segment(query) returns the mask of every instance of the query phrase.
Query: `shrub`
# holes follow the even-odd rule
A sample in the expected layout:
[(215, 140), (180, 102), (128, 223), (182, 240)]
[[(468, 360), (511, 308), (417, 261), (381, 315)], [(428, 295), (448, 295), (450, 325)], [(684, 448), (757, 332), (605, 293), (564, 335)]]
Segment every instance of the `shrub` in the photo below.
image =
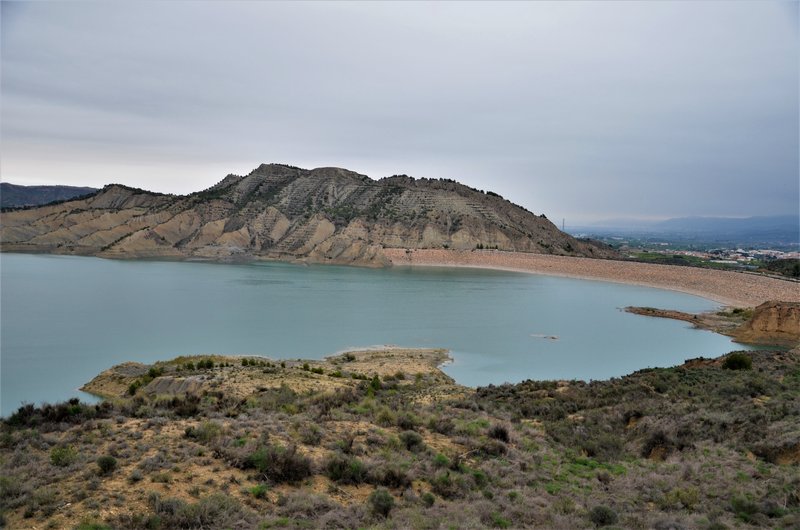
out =
[(295, 446), (284, 447), (273, 445), (269, 445), (260, 448), (247, 457), (242, 467), (255, 469), (263, 474), (266, 479), (276, 483), (294, 483), (309, 477), (312, 473), (310, 459), (298, 453)]
[(593, 507), (589, 514), (590, 519), (595, 526), (600, 527), (614, 524), (618, 521), (618, 517), (615, 511), (607, 506), (600, 505)]
[(363, 462), (356, 458), (347, 456), (340, 453), (336, 453), (325, 463), (325, 474), (332, 480), (341, 484), (361, 484), (367, 479), (367, 469)]
[(106, 455), (99, 457), (96, 461), (100, 474), (105, 475), (112, 473), (116, 469), (117, 465), (117, 460), (113, 456)]
[(452, 419), (442, 416), (438, 416), (431, 419), (428, 423), (428, 428), (431, 430), (440, 434), (447, 435), (451, 434), (455, 428), (455, 424)]
[(371, 508), (374, 513), (383, 517), (387, 517), (394, 506), (394, 497), (386, 490), (381, 488), (374, 491), (368, 498), (368, 502)]
[(508, 520), (504, 518), (498, 513), (493, 513), (491, 516), (492, 522), (492, 526), (496, 528), (500, 528), (504, 529), (508, 528), (512, 525)]
[(745, 522), (749, 522), (753, 516), (759, 513), (759, 506), (755, 502), (743, 497), (736, 497), (731, 500), (731, 509), (736, 515), (736, 517)]
[(403, 413), (396, 417), (396, 424), (400, 429), (407, 430), (411, 430), (415, 429), (417, 422), (413, 416), (407, 413)]
[(190, 438), (206, 443), (215, 438), (221, 433), (221, 426), (217, 423), (209, 421), (205, 421), (197, 427), (187, 427), (185, 430), (185, 437)]
[(382, 387), (379, 376), (375, 375), (370, 382), (370, 389), (374, 391), (379, 391)]
[(323, 437), (322, 429), (316, 423), (305, 423), (299, 427), (298, 432), (301, 441), (305, 444), (315, 446), (319, 445)]
[(435, 497), (432, 493), (428, 492), (427, 492), (423, 494), (421, 498), (423, 503), (426, 507), (432, 507), (435, 502)]
[(411, 478), (409, 477), (405, 468), (397, 463), (386, 462), (369, 471), (368, 481), (373, 484), (380, 485), (392, 488), (405, 488), (411, 486), (412, 482)]
[(263, 484), (260, 484), (253, 487), (249, 490), (254, 497), (258, 499), (262, 499), (266, 498), (266, 495), (269, 489), (267, 485)]
[(423, 440), (420, 434), (419, 434), (414, 431), (408, 430), (401, 433), (399, 437), (401, 441), (407, 450), (414, 451), (421, 449), (424, 445)]
[(156, 522), (154, 528), (186, 529), (203, 528), (224, 528), (236, 526), (238, 528), (245, 527), (249, 528), (254, 526), (253, 514), (245, 511), (236, 499), (222, 494), (214, 494), (199, 501), (195, 504), (189, 504), (177, 498), (162, 499), (156, 494), (151, 494), (150, 501), (155, 517), (150, 519)]
[(450, 466), (450, 460), (444, 455), (439, 453), (434, 456), (433, 462), (434, 466), (441, 468), (445, 468)]
[(467, 489), (461, 477), (456, 477), (455, 480), (449, 471), (446, 471), (429, 480), (430, 482), (432, 491), (443, 498), (448, 499), (452, 499), (462, 495), (465, 490)]
[(488, 476), (483, 471), (479, 470), (474, 470), (471, 474), (475, 484), (479, 488), (484, 488), (488, 483)]
[(64, 446), (62, 447), (54, 447), (50, 453), (50, 460), (53, 465), (60, 467), (65, 467), (74, 463), (77, 458), (77, 452), (72, 446)]
[(722, 368), (732, 370), (750, 370), (752, 367), (752, 359), (748, 354), (741, 352), (735, 352), (728, 355), (722, 363)]
[(493, 425), (488, 432), (488, 436), (493, 439), (501, 441), (505, 443), (509, 443), (510, 439), (509, 432), (507, 427), (503, 425)]

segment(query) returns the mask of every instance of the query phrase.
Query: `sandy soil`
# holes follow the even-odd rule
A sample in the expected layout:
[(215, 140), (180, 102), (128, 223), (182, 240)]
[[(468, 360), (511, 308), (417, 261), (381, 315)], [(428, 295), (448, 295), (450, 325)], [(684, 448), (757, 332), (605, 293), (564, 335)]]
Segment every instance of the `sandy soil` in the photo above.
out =
[(429, 249), (410, 250), (402, 249), (384, 249), (384, 253), (394, 265), (462, 267), (486, 268), (585, 279), (607, 281), (673, 290), (704, 297), (728, 306), (743, 307), (753, 307), (769, 300), (800, 302), (800, 283), (747, 273), (688, 267), (608, 260), (486, 250), (461, 251), (457, 250)]

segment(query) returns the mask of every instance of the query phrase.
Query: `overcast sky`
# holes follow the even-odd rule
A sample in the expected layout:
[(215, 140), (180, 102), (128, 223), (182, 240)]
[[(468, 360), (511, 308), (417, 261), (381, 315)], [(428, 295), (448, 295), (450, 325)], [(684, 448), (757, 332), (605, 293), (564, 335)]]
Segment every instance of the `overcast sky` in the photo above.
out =
[(208, 187), (229, 173), (246, 174), (262, 162), (281, 162), (303, 167), (340, 166), (377, 178), (402, 172), (416, 177), (452, 178), (474, 187), (493, 190), (531, 210), (571, 224), (609, 218), (658, 218), (693, 215), (745, 216), (798, 213), (798, 4), (761, 2), (368, 3), (186, 2), (2, 2), (2, 180), (22, 184), (102, 185), (117, 182), (163, 192), (186, 193)]

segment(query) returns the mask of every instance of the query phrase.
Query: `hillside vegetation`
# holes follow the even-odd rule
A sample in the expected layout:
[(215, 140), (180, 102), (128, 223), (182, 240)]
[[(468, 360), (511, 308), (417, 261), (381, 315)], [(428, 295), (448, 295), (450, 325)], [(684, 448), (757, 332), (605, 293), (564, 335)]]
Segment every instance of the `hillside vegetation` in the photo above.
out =
[(29, 210), (2, 213), (0, 239), (4, 251), (63, 253), (123, 258), (230, 259), (256, 258), (350, 264), (386, 265), (388, 261), (382, 254), (382, 248), (425, 248), (492, 249), (551, 254), (608, 257), (614, 252), (576, 239), (560, 231), (543, 216), (537, 216), (491, 192), (472, 189), (451, 180), (414, 179), (403, 175), (377, 180), (339, 168), (302, 169), (278, 164), (263, 164), (245, 177), (231, 175), (207, 190), (185, 196), (163, 195), (112, 184), (89, 198)]
[(16, 208), (42, 205), (57, 201), (63, 201), (92, 194), (98, 191), (97, 188), (53, 185), (33, 186), (23, 186), (4, 182), (0, 184), (0, 208)]
[(0, 500), (4, 520), (9, 527), (174, 529), (179, 528), (588, 528), (605, 527), (654, 529), (797, 528), (800, 522), (800, 351), (740, 352), (718, 359), (694, 359), (679, 367), (644, 370), (610, 381), (543, 381), (470, 389), (457, 385), (435, 367), (446, 355), (438, 350), (385, 350), (347, 353), (324, 361), (276, 361), (259, 358), (189, 357), (149, 366), (127, 363), (103, 373), (88, 386), (113, 397), (97, 405), (70, 402), (39, 407), (26, 406), (2, 422)]

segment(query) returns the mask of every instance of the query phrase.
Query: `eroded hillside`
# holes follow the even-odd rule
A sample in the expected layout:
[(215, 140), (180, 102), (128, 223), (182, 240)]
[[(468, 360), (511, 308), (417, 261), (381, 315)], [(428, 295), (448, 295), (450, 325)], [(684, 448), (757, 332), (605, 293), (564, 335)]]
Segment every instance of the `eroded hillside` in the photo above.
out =
[(543, 216), (537, 216), (489, 191), (485, 193), (448, 180), (415, 179), (401, 175), (378, 180), (339, 168), (302, 169), (278, 164), (263, 164), (245, 177), (230, 175), (208, 190), (185, 196), (163, 195), (112, 184), (89, 198), (20, 211), (2, 213), (0, 240), (4, 251), (43, 252), (130, 258), (219, 259), (254, 258), (381, 265), (389, 262), (382, 254), (383, 248), (444, 248), (465, 249), (486, 248), (547, 254), (609, 257), (612, 251), (577, 240), (559, 230)]

